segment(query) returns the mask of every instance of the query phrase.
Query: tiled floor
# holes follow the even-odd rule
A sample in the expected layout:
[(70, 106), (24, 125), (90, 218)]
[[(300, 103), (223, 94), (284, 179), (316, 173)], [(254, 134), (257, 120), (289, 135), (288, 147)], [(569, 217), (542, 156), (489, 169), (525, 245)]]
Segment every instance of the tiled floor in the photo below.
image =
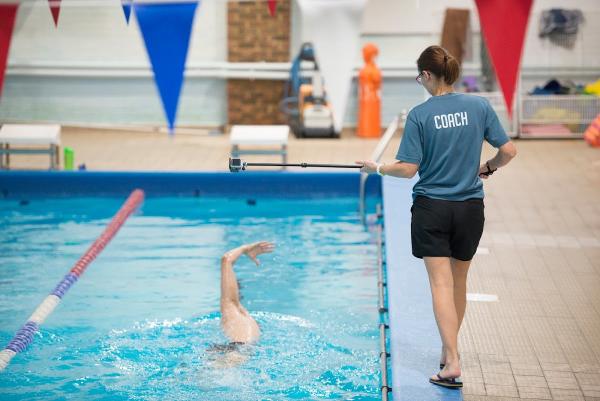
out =
[[(89, 170), (150, 170), (173, 171), (227, 170), (230, 148), (228, 135), (213, 135), (207, 130), (193, 130), (192, 133), (180, 134), (170, 138), (166, 133), (152, 132), (130, 132), (126, 131), (70, 128), (63, 127), (61, 135), (62, 145), (73, 148), (75, 152), (75, 165), (84, 163)], [(362, 140), (349, 133), (344, 133), (344, 139), (296, 139), (290, 135), (288, 158), (290, 162), (307, 161), (313, 162), (344, 163), (353, 162), (354, 158), (369, 157), (376, 145), (378, 140)], [(13, 155), (10, 160), (11, 168), (38, 169), (47, 169), (49, 165), (48, 155)], [(242, 157), (246, 161), (258, 160), (272, 162), (282, 161), (280, 156), (258, 156), (252, 155)], [(399, 138), (394, 138), (385, 155), (389, 159), (393, 159), (399, 143)]]
[(469, 279), (469, 292), (499, 295), (499, 302), (470, 302), (460, 341), (462, 352), (465, 400), (510, 400), (515, 398), (541, 400), (600, 400), (600, 149), (592, 149), (577, 141), (518, 141), (519, 154), (512, 164), (495, 175), (486, 184), (486, 227), (480, 246), (489, 249), (489, 253), (476, 256)]
[[(499, 171), (486, 182), (486, 229), (480, 245), (483, 250), (475, 259), (469, 279), (469, 292), (498, 295), (498, 302), (470, 302), (460, 339), (461, 356), (463, 365), (464, 397), (465, 401), (545, 400), (600, 401), (600, 149), (592, 149), (580, 141), (517, 141), (519, 154), (511, 165)], [(165, 134), (64, 128), (63, 145), (75, 149), (76, 164), (85, 163), (89, 170), (226, 170), (229, 147), (227, 135), (211, 135), (205, 131), (168, 138)], [(289, 161), (347, 163), (369, 156), (377, 142), (373, 140), (361, 140), (347, 133), (342, 140), (290, 140)], [(48, 158), (43, 156), (14, 156), (11, 161), (13, 168), (47, 168)], [(393, 160), (399, 141), (396, 137), (386, 152), (385, 160)], [(255, 156), (244, 159), (277, 161), (277, 157)], [(492, 149), (485, 146), (483, 158), (492, 156)]]

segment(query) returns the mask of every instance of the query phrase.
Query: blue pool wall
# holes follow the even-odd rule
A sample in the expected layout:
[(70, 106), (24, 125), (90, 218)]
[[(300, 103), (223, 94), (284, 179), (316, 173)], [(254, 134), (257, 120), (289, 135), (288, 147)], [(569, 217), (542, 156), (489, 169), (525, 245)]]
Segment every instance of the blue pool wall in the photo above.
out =
[[(191, 172), (187, 173), (147, 172), (78, 172), (22, 171), (1, 171), (0, 176), (0, 198), (38, 197), (107, 196), (125, 196), (137, 188), (144, 190), (147, 196), (186, 196), (245, 197), (250, 194), (278, 198), (325, 198), (335, 196), (359, 196), (360, 174), (347, 172), (243, 172), (236, 173), (222, 172)], [(381, 178), (372, 174), (367, 180), (366, 193), (370, 199), (381, 199)]]

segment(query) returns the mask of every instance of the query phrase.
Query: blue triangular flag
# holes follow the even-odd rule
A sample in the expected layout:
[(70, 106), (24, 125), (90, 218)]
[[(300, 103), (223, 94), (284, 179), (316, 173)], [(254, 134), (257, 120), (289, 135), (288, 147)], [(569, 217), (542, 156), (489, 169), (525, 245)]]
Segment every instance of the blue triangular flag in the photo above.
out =
[(125, 16), (128, 25), (130, 18), (131, 10), (132, 4), (131, 6), (132, 0), (122, 0), (122, 6)]
[(133, 5), (153, 70), (155, 79), (167, 118), (171, 135), (174, 131), (178, 102), (183, 81), (190, 36), (194, 18), (197, 2), (163, 3), (151, 3), (141, 4), (136, 1)]

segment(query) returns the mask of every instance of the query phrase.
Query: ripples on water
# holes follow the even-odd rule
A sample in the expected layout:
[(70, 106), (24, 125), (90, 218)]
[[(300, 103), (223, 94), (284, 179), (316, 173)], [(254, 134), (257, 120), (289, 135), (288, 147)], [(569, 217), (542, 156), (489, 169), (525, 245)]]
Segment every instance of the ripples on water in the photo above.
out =
[[(232, 400), (333, 399), (356, 400), (378, 400), (379, 386), (376, 297), (375, 247), (355, 216), (355, 200), (315, 201), (259, 201), (254, 209), (241, 202), (176, 199), (149, 199), (140, 213), (134, 216), (46, 322), (26, 353), (17, 356), (0, 378), (0, 399), (41, 399)], [(85, 212), (89, 200), (33, 201), (22, 209), (0, 201), (0, 339), (5, 345), (19, 327), (100, 232), (120, 203), (116, 199), (94, 200), (94, 212)], [(218, 306), (219, 256), (233, 246), (264, 239), (277, 242), (277, 252), (263, 256), (261, 268), (241, 259), (236, 269), (242, 285), (243, 302), (261, 326), (260, 342), (229, 352), (215, 351), (216, 346), (228, 343), (220, 332)]]

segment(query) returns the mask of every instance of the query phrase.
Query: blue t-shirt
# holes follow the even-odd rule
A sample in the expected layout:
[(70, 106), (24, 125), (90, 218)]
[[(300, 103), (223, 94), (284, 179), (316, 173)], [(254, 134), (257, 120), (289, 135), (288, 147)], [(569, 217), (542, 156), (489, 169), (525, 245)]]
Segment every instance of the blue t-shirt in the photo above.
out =
[(509, 139), (488, 100), (479, 96), (456, 93), (452, 93), (440, 96), (434, 96), (411, 110), (408, 116), (399, 150), (395, 159), (419, 165), (419, 180), (413, 188), (413, 198), (420, 195), (432, 198), (456, 201), (484, 197), (483, 185), (478, 175), (483, 141), (484, 139), (497, 148), (507, 143)]

